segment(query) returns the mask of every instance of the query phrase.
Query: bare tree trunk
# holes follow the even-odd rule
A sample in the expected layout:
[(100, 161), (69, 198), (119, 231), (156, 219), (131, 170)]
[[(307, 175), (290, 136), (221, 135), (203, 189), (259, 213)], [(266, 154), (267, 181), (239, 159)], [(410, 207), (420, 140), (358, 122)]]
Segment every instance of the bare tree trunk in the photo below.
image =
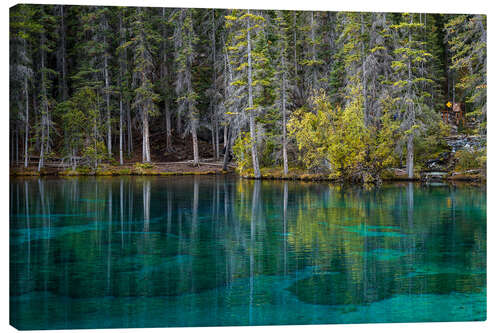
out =
[(126, 106), (127, 116), (127, 139), (128, 143), (127, 147), (128, 151), (128, 154), (131, 155), (133, 151), (133, 144), (132, 129), (131, 114), (130, 109), (130, 105), (128, 102)]
[(120, 94), (120, 110), (119, 129), (119, 153), (120, 165), (123, 165), (123, 101), (122, 94)]
[(298, 75), (297, 55), (297, 39), (296, 28), (297, 30), (296, 21), (296, 11), (294, 11), (293, 14), (293, 31), (294, 49), (294, 65), (295, 79), (297, 79)]
[[(106, 52), (105, 50), (104, 63), (105, 85), (106, 93), (105, 91), (106, 97), (106, 111), (107, 117), (106, 121), (107, 125), (107, 143), (108, 155), (111, 159), (112, 155), (112, 149), (111, 126), (111, 118), (110, 101), (109, 82), (108, 61), (108, 57)], [(104, 35), (104, 44), (106, 44), (106, 38)]]
[[(214, 93), (216, 89), (216, 37), (215, 14), (215, 9), (212, 9), (211, 16), (212, 29), (211, 36), (212, 58), (212, 82)], [(218, 128), (218, 118), (216, 114), (215, 102), (215, 98), (216, 97), (212, 96), (212, 110), (213, 120), (212, 131), (215, 131), (215, 135), (212, 133), (212, 138), (214, 146), (214, 159), (218, 161), (219, 155)]]
[(197, 123), (196, 119), (192, 119), (191, 124), (191, 131), (193, 143), (193, 165), (198, 166), (199, 166), (199, 153), (198, 149), (197, 130)]
[(150, 163), (151, 161), (150, 151), (149, 134), (149, 120), (148, 111), (143, 109), (142, 111), (143, 113), (143, 162)]
[(63, 101), (68, 98), (68, 92), (66, 76), (66, 56), (67, 58), (66, 51), (66, 32), (64, 20), (64, 7), (62, 4), (59, 8), (60, 10), (59, 14), (61, 18), (60, 33), (61, 43), (60, 48), (61, 74), (60, 95)]
[(407, 145), (407, 165), (408, 177), (413, 179), (414, 175), (414, 153), (413, 138), (413, 134), (410, 134), (408, 138)]
[(169, 109), (166, 100), (165, 103), (165, 112), (166, 132), (166, 151), (169, 152), (172, 150), (172, 138), (171, 119), (171, 113)]
[(282, 131), (282, 138), (283, 160), (283, 173), (286, 177), (288, 173), (288, 168), (287, 145), (287, 137), (286, 126), (287, 122), (286, 115), (286, 96), (285, 73), (285, 66), (284, 55), (284, 51), (282, 48), (281, 57), (281, 64), (283, 73), (282, 74)]
[[(252, 65), (251, 50), (250, 27), (250, 20), (247, 16), (247, 47), (248, 69), (248, 100), (250, 116), (249, 115), (250, 121), (251, 149), (254, 173), (254, 178), (260, 178), (261, 176), (260, 172), (257, 148), (256, 132), (254, 114), (253, 106), (252, 75)], [(248, 10), (248, 14), (250, 14), (250, 10)]]
[(215, 149), (216, 147), (215, 154), (215, 159), (218, 160), (219, 160), (220, 153), (219, 140), (219, 124), (218, 119), (216, 119), (215, 124), (215, 140), (216, 144)]
[[(413, 178), (414, 174), (414, 161), (413, 130), (412, 128), (415, 123), (415, 107), (413, 103), (407, 103), (409, 117), (409, 127), (410, 133), (407, 140), (407, 160), (406, 158), (408, 178)], [(408, 59), (408, 63), (407, 67), (408, 67), (407, 89), (407, 93), (410, 97), (412, 94), (411, 61), (410, 56)], [(409, 32), (409, 42), (411, 43), (412, 39), (411, 30)], [(413, 23), (413, 19), (411, 19), (411, 23)]]
[(215, 121), (212, 117), (211, 130), (211, 136), (212, 150), (214, 158), (214, 160), (216, 160), (216, 156), (215, 148), (216, 150), (215, 135)]
[(182, 121), (181, 114), (179, 113), (177, 113), (176, 120), (176, 131), (179, 136), (182, 136)]
[(316, 53), (315, 32), (314, 13), (315, 12), (311, 11), (311, 32), (312, 48), (313, 66), (312, 70), (313, 78), (312, 86), (313, 90), (312, 94), (314, 95), (318, 87), (318, 83), (316, 64)]
[[(367, 106), (367, 82), (366, 78), (365, 49), (365, 43), (363, 39), (362, 38), (361, 43), (362, 51), (361, 49), (362, 73), (362, 86), (363, 92), (364, 124), (368, 126), (369, 120), (369, 114)], [(360, 14), (361, 18), (361, 33), (363, 37), (364, 35), (364, 20), (363, 13)]]
[(28, 151), (29, 131), (29, 105), (28, 84), (28, 79), (26, 75), (25, 78), (25, 97), (26, 101), (25, 106), (25, 134), (24, 155), (24, 167), (27, 168), (28, 166)]
[(45, 131), (43, 121), (43, 115), (42, 118), (42, 124), (41, 128), (42, 134), (40, 146), (40, 153), (38, 167), (38, 172), (40, 172), (41, 168), (45, 167), (44, 166), (44, 154), (45, 148), (44, 149), (45, 136)]
[[(119, 131), (119, 153), (120, 165), (123, 165), (123, 148), (124, 142), (123, 138), (124, 134), (123, 123), (124, 119), (123, 92), (123, 80), (124, 74), (126, 70), (125, 65), (126, 67), (126, 59), (124, 59), (125, 51), (122, 50), (120, 53), (120, 64), (119, 68), (120, 68), (119, 74), (120, 90), (120, 108)], [(125, 38), (124, 34), (123, 25), (122, 12), (120, 12), (119, 23), (120, 43), (123, 43)]]
[[(171, 121), (171, 113), (169, 109), (169, 102), (165, 91), (164, 105), (165, 109), (165, 116), (166, 138), (166, 151), (169, 152), (172, 150), (172, 144)], [(162, 35), (163, 39), (162, 44), (162, 53), (163, 57), (162, 72), (162, 79), (166, 81), (168, 76), (167, 59), (167, 33), (165, 23), (162, 27)], [(165, 8), (162, 8), (162, 19), (165, 20)]]
[(49, 126), (48, 115), (48, 107), (46, 85), (44, 68), (45, 70), (45, 51), (44, 47), (45, 41), (45, 35), (46, 34), (42, 33), (41, 38), (41, 66), (42, 70), (41, 79), (41, 93), (42, 97), (41, 106), (41, 131), (42, 133), (40, 145), (40, 154), (38, 168), (38, 173), (44, 166), (44, 155), (47, 149), (48, 137), (48, 133), (46, 134), (46, 130)]
[(223, 142), (224, 140), (223, 145), (225, 149), (227, 145), (228, 129), (228, 125), (226, 125), (228, 124), (224, 125)]
[(45, 147), (46, 153), (49, 154), (50, 152), (50, 141), (51, 143), (50, 134), (50, 115), (48, 112), (48, 99), (46, 102), (46, 108), (47, 112), (46, 119), (46, 127), (47, 125), (46, 131), (47, 135), (47, 139)]
[(223, 171), (227, 171), (227, 168), (229, 160), (230, 149), (231, 135), (231, 131), (229, 130), (229, 126), (226, 125), (225, 129), (228, 134), (227, 142), (225, 146), (224, 158), (223, 167)]

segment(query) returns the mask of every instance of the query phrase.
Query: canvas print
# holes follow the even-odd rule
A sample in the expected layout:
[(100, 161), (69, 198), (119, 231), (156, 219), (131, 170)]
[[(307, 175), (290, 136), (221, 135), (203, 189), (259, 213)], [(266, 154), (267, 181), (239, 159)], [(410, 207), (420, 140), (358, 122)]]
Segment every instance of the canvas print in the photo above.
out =
[(10, 324), (20, 330), (216, 326), (486, 321), (486, 156), (487, 20), (483, 14), (344, 12), (242, 9), (116, 7), (20, 4), (10, 8), (10, 213)]

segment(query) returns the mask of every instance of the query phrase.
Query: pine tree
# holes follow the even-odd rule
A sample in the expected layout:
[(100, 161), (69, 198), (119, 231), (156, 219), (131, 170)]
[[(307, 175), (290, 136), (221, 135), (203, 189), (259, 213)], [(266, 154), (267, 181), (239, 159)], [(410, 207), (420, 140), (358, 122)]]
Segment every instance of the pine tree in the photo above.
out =
[(364, 103), (365, 111), (365, 124), (369, 126), (374, 126), (380, 128), (384, 111), (384, 105), (391, 97), (391, 67), (393, 59), (393, 48), (389, 24), (389, 19), (386, 13), (373, 13), (366, 19), (367, 27), (366, 25), (367, 34), (365, 64), (364, 88), (365, 90), (364, 95), (366, 99)]
[(311, 12), (307, 13), (307, 25), (303, 26), (305, 34), (304, 56), (301, 63), (304, 67), (304, 74), (305, 86), (308, 93), (308, 100), (312, 100), (309, 97), (313, 96), (317, 93), (319, 88), (320, 88), (319, 75), (320, 68), (324, 61), (318, 56), (319, 47), (321, 40), (321, 36), (318, 32), (319, 28), (319, 23), (318, 14), (312, 10)]
[(178, 115), (186, 113), (189, 119), (189, 128), (191, 133), (193, 145), (193, 164), (199, 166), (199, 157), (197, 132), (199, 125), (199, 112), (197, 108), (197, 101), (199, 97), (194, 89), (193, 82), (193, 76), (192, 69), (195, 56), (195, 46), (198, 40), (194, 30), (193, 21), (194, 9), (178, 9), (177, 20), (174, 38), (175, 42), (177, 74), (176, 84), (177, 102), (178, 107), (177, 111)]
[[(32, 6), (22, 4), (11, 8), (10, 21), (11, 52), (10, 56), (11, 60), (10, 71), (10, 104), (17, 107), (17, 112), (24, 123), (24, 168), (28, 167), (29, 154), (30, 116), (30, 87), (34, 75), (32, 54), (31, 49), (32, 49), (35, 35), (40, 32), (43, 27), (34, 20), (36, 12)], [(11, 109), (11, 116), (15, 115), (12, 109)]]
[(478, 130), (484, 134), (486, 130), (486, 111), (487, 107), (486, 102), (487, 80), (486, 70), (487, 66), (486, 59), (486, 17), (483, 15), (458, 15), (449, 21), (445, 26), (447, 39), (451, 54), (450, 69), (456, 73), (460, 73), (457, 82), (457, 86), (468, 104), (473, 105), (473, 111), (469, 113), (469, 116), (480, 118), (481, 122)]
[(262, 25), (265, 21), (264, 17), (254, 14), (247, 10), (246, 13), (243, 11), (236, 11), (230, 15), (226, 16), (226, 26), (234, 29), (234, 33), (230, 39), (228, 49), (231, 53), (231, 57), (238, 66), (236, 70), (238, 74), (237, 77), (233, 77), (232, 85), (238, 86), (246, 88), (246, 105), (244, 116), (248, 116), (250, 132), (250, 139), (252, 162), (255, 178), (261, 178), (258, 152), (257, 149), (256, 116), (260, 106), (254, 103), (254, 85), (258, 84), (254, 79), (256, 72), (252, 69), (255, 65), (253, 57), (256, 54), (252, 52), (252, 43), (255, 43), (256, 35), (255, 30), (262, 29)]
[[(142, 160), (170, 159), (181, 143), (175, 137), (191, 133), (194, 164), (207, 155), (204, 144), (211, 143), (210, 157), (220, 158), (219, 142), (224, 141), (224, 168), (227, 169), (231, 154), (259, 179), (262, 168), (283, 166), (284, 175), (294, 165), (357, 179), (376, 179), (383, 168), (400, 166), (406, 161), (409, 177), (415, 177), (414, 166), (435, 153), (432, 141), (442, 142), (447, 128), (438, 118), (446, 95), (453, 101), (465, 102), (467, 114), (477, 125), (473, 130), (483, 134), (486, 128), (486, 21), (483, 15), (368, 13), (147, 8), (41, 5), (19, 5), (11, 8), (10, 33), (10, 161), (29, 167), (30, 156), (39, 154), (38, 169), (42, 169), (49, 159), (57, 158), (74, 168), (81, 164), (96, 168), (103, 162), (110, 162), (114, 152), (121, 165), (133, 158), (134, 136), (142, 136)], [(342, 141), (342, 134), (357, 146), (328, 148), (333, 145), (315, 123), (334, 131), (328, 135)], [(337, 165), (345, 152), (351, 165)], [(150, 138), (163, 138), (162, 145), (150, 144)], [(307, 130), (315, 131), (318, 141), (308, 137)], [(354, 133), (345, 133), (343, 125), (352, 127)], [(161, 110), (162, 121), (151, 121)], [(296, 131), (290, 132), (291, 121)], [(156, 155), (161, 150), (167, 156)]]
[(348, 96), (354, 89), (361, 82), (363, 98), (363, 111), (365, 124), (369, 124), (369, 117), (370, 111), (367, 107), (367, 81), (366, 48), (367, 40), (365, 31), (366, 29), (366, 18), (367, 14), (363, 13), (343, 13), (343, 30), (340, 36), (341, 42), (343, 46), (342, 54), (344, 62), (345, 77), (344, 81), (343, 96)]
[(290, 73), (289, 75), (290, 64), (288, 59), (289, 43), (287, 35), (287, 26), (283, 11), (277, 11), (276, 15), (277, 39), (276, 46), (278, 54), (278, 61), (276, 75), (276, 79), (278, 82), (278, 92), (275, 104), (279, 111), (281, 109), (282, 119), (282, 139), (283, 173), (286, 177), (288, 173), (287, 129), (287, 111), (290, 81), (289, 79)]
[(55, 20), (53, 15), (49, 14), (50, 10), (50, 6), (41, 6), (37, 14), (40, 23), (43, 27), (39, 32), (39, 54), (40, 58), (39, 83), (40, 92), (38, 97), (40, 101), (39, 104), (39, 112), (41, 119), (38, 130), (40, 146), (39, 152), (40, 154), (38, 168), (38, 172), (44, 167), (46, 154), (47, 156), (51, 150), (51, 129), (53, 129), (53, 125), (51, 113), (54, 103), (51, 93), (52, 85), (52, 78), (56, 72), (52, 69), (48, 67), (48, 54), (52, 52), (54, 48), (53, 33), (54, 35), (54, 24)]
[(172, 14), (172, 10), (162, 7), (161, 12), (160, 28), (161, 32), (161, 48), (160, 52), (161, 56), (159, 75), (158, 88), (159, 94), (162, 98), (164, 105), (165, 126), (166, 134), (166, 145), (165, 150), (167, 153), (172, 152), (173, 137), (172, 136), (172, 102), (175, 98), (175, 92), (172, 88), (173, 84), (173, 63), (171, 54), (173, 53), (169, 35), (171, 32), (171, 23), (168, 18)]
[(142, 162), (151, 163), (149, 120), (151, 116), (155, 116), (157, 112), (157, 107), (156, 103), (159, 99), (159, 95), (154, 92), (152, 83), (154, 67), (152, 54), (156, 49), (155, 44), (159, 39), (158, 35), (152, 28), (151, 22), (147, 20), (150, 9), (146, 9), (138, 7), (132, 18), (132, 39), (126, 43), (125, 47), (132, 47), (134, 51), (134, 63), (133, 76), (135, 84), (135, 96), (133, 105), (138, 111), (141, 117), (142, 129)]
[(415, 22), (413, 14), (404, 13), (400, 23), (390, 26), (397, 35), (397, 45), (394, 51), (394, 59), (392, 63), (395, 78), (394, 85), (397, 96), (396, 101), (399, 105), (400, 116), (402, 119), (402, 129), (405, 133), (407, 154), (406, 159), (408, 178), (414, 178), (414, 139), (420, 124), (419, 118), (424, 114), (425, 99), (428, 95), (423, 88), (423, 83), (433, 83), (432, 79), (428, 78), (426, 72), (421, 69), (432, 55), (423, 49), (423, 41), (419, 39), (424, 24)]

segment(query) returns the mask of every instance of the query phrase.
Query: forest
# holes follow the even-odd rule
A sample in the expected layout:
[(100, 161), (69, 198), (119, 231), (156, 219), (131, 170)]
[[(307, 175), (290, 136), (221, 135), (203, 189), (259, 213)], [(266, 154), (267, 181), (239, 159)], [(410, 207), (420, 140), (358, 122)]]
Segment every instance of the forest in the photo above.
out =
[[(195, 169), (205, 161), (218, 162), (224, 171), (231, 165), (243, 176), (262, 178), (270, 174), (281, 177), (297, 174), (319, 174), (348, 181), (373, 182), (401, 169), (408, 179), (418, 178), (421, 172), (446, 159), (444, 171), (486, 170), (486, 15), (464, 14), (384, 13), (217, 9), (115, 7), (22, 4), (10, 8), (10, 167), (40, 173), (54, 163), (70, 171), (94, 172), (107, 166), (124, 167), (132, 164), (144, 169), (153, 168), (155, 163), (186, 161)], [(458, 136), (475, 139), (479, 144), (456, 149), (448, 143)]]

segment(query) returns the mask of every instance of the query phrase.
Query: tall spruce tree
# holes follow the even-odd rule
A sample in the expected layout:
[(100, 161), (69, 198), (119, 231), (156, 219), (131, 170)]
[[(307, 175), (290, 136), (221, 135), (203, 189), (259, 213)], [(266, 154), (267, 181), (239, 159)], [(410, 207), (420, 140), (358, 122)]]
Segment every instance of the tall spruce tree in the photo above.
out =
[(253, 44), (255, 43), (257, 32), (262, 29), (265, 22), (264, 17), (253, 13), (249, 10), (245, 11), (240, 10), (234, 12), (230, 15), (226, 16), (226, 26), (234, 30), (229, 41), (228, 49), (231, 53), (232, 62), (237, 64), (236, 72), (237, 76), (233, 78), (232, 85), (246, 87), (246, 93), (245, 100), (246, 107), (242, 115), (248, 118), (250, 133), (250, 140), (252, 163), (255, 178), (261, 177), (257, 144), (256, 117), (260, 109), (259, 105), (254, 104), (254, 85), (256, 82), (254, 77), (258, 71), (256, 69), (255, 54), (252, 50)]
[(429, 95), (424, 89), (424, 83), (433, 83), (433, 80), (428, 77), (427, 71), (422, 69), (432, 55), (423, 48), (422, 34), (423, 24), (419, 22), (415, 19), (416, 14), (404, 13), (400, 22), (391, 26), (397, 38), (396, 47), (394, 51), (394, 59), (392, 62), (392, 67), (394, 71), (394, 91), (397, 95), (396, 100), (399, 106), (399, 116), (402, 120), (401, 126), (405, 134), (406, 144), (406, 161), (408, 177), (413, 179), (414, 175), (414, 139), (422, 121), (423, 109), (425, 105), (425, 97)]
[(177, 15), (175, 33), (174, 35), (176, 54), (177, 78), (175, 83), (177, 96), (177, 110), (178, 116), (186, 114), (189, 120), (189, 128), (192, 137), (193, 153), (193, 164), (199, 166), (199, 153), (197, 132), (199, 125), (199, 112), (197, 108), (197, 101), (199, 97), (194, 88), (193, 81), (193, 64), (195, 57), (195, 47), (198, 41), (198, 38), (195, 32), (193, 22), (195, 11), (194, 9), (179, 9)]
[(457, 15), (445, 24), (446, 34), (446, 39), (448, 43), (451, 56), (450, 63), (450, 69), (455, 73), (459, 73), (456, 85), (467, 104), (472, 106), (472, 112), (469, 113), (469, 117), (477, 117), (480, 121), (477, 130), (482, 133), (486, 133), (486, 112), (487, 106), (486, 102), (487, 80), (486, 70), (487, 66), (486, 55), (486, 17), (483, 15)]
[(157, 107), (156, 102), (160, 99), (153, 89), (153, 73), (154, 69), (153, 58), (153, 54), (156, 50), (156, 44), (159, 40), (157, 32), (153, 30), (152, 23), (148, 19), (151, 9), (138, 7), (131, 17), (132, 23), (132, 39), (126, 43), (125, 47), (132, 47), (134, 51), (134, 62), (133, 77), (135, 89), (135, 95), (133, 105), (136, 108), (141, 119), (142, 141), (142, 162), (151, 163), (150, 130), (150, 117), (157, 115)]

